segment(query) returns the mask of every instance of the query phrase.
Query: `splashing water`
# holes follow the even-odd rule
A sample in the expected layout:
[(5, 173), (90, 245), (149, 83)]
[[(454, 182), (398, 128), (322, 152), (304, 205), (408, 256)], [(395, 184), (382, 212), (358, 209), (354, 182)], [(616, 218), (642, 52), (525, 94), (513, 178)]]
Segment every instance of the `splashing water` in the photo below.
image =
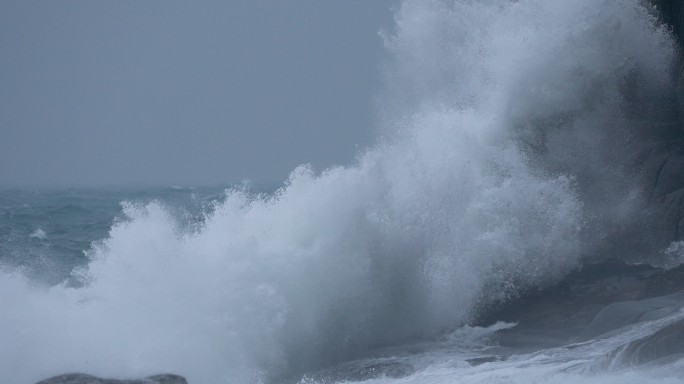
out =
[(479, 307), (511, 297), (522, 288), (553, 283), (581, 262), (581, 256), (600, 248), (602, 239), (617, 229), (615, 222), (630, 222), (639, 203), (640, 187), (628, 169), (648, 113), (630, 110), (630, 94), (645, 96), (667, 92), (675, 45), (666, 29), (658, 25), (651, 9), (638, 0), (597, 1), (465, 0), (453, 3), (405, 1), (396, 13), (396, 31), (383, 37), (393, 58), (387, 65), (387, 91), (381, 99), (384, 131), (376, 146), (359, 156), (354, 166), (331, 168), (317, 175), (306, 165), (294, 170), (285, 186), (272, 195), (255, 195), (232, 189), (197, 228), (185, 228), (163, 204), (124, 204), (126, 219), (113, 225), (108, 238), (92, 247), (88, 267), (73, 272), (85, 286), (38, 288), (14, 271), (0, 273), (0, 382), (26, 383), (69, 371), (85, 371), (103, 376), (136, 377), (168, 371), (186, 376), (191, 383), (243, 382), (288, 376), (358, 357), (374, 348), (432, 338), (467, 323)]

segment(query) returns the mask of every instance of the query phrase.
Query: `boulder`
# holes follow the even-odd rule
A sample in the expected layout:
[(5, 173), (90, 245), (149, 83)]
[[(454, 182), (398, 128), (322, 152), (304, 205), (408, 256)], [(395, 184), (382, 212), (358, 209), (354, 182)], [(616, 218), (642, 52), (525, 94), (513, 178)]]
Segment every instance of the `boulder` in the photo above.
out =
[(36, 384), (189, 384), (184, 377), (172, 374), (161, 374), (152, 376), (142, 379), (127, 380), (105, 379), (90, 375), (78, 373), (73, 373), (56, 376), (39, 382)]

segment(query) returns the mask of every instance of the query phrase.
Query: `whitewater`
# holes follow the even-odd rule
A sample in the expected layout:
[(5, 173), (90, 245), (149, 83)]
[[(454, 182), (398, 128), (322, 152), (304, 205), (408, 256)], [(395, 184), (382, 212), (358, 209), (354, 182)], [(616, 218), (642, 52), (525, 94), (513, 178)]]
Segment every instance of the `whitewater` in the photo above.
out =
[[(192, 220), (166, 202), (130, 200), (123, 202), (123, 215), (87, 251), (88, 263), (72, 270), (64, 282), (48, 284), (9, 262), (0, 266), (0, 383), (28, 384), (66, 372), (83, 372), (103, 377), (138, 378), (164, 372), (182, 375), (192, 384), (237, 383), (324, 383), (364, 381), (370, 383), (684, 383), (684, 360), (676, 359), (657, 365), (632, 365), (620, 355), (629, 343), (684, 319), (683, 311), (600, 338), (538, 351), (506, 349), (491, 341), (493, 333), (516, 324), (472, 325), (486, 308), (515, 299), (528, 290), (553, 285), (587, 261), (620, 255), (631, 261), (663, 266), (666, 244), (650, 233), (647, 182), (633, 165), (645, 146), (659, 139), (671, 109), (676, 86), (673, 75), (679, 49), (670, 28), (660, 22), (656, 8), (643, 0), (496, 0), (406, 1), (396, 10), (394, 30), (381, 33), (388, 55), (382, 68), (387, 82), (377, 101), (381, 121), (376, 144), (358, 154), (355, 164), (316, 171), (306, 164), (294, 169), (283, 187), (269, 194), (242, 187), (230, 188)], [(30, 241), (50, 241), (50, 232), (33, 227)]]

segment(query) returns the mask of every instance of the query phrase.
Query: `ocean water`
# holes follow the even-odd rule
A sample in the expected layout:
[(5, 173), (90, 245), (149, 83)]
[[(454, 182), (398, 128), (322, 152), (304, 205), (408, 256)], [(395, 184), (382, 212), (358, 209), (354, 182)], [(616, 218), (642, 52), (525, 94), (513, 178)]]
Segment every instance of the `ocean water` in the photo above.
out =
[[(324, 383), (361, 381), (383, 383), (671, 383), (684, 381), (683, 361), (674, 360), (655, 365), (633, 365), (620, 353), (632, 342), (684, 318), (680, 311), (657, 321), (639, 324), (607, 337), (560, 348), (532, 351), (498, 348), (489, 337), (498, 329), (515, 326), (501, 322), (485, 329), (469, 325), (484, 307), (515, 298), (522, 290), (551, 285), (588, 260), (624, 253), (634, 261), (650, 262), (665, 249), (641, 226), (648, 192), (633, 160), (648, 144), (658, 140), (676, 102), (672, 74), (678, 50), (668, 28), (659, 23), (654, 9), (642, 0), (461, 0), (457, 1), (404, 1), (396, 11), (394, 30), (381, 33), (390, 57), (383, 67), (388, 85), (378, 99), (382, 123), (377, 143), (357, 156), (355, 163), (317, 172), (305, 164), (294, 170), (281, 188), (185, 188), (30, 190), (0, 190), (0, 383), (30, 383), (65, 372), (82, 372), (106, 377), (135, 378), (167, 371), (185, 376), (190, 383)], [(628, 244), (636, 237), (640, 239), (638, 250)]]
[[(221, 201), (226, 187), (185, 188), (175, 186), (166, 188), (49, 188), (0, 190), (0, 259), (4, 268), (10, 270), (19, 270), (33, 281), (51, 286), (68, 279), (70, 284), (79, 284), (70, 276), (74, 268), (85, 266), (89, 260), (86, 253), (93, 243), (105, 239), (115, 222), (124, 219), (122, 201), (133, 201), (141, 205), (155, 201), (162, 204), (186, 225), (201, 220), (202, 215), (210, 211), (214, 202)], [(264, 192), (272, 192), (273, 187), (261, 187)]]

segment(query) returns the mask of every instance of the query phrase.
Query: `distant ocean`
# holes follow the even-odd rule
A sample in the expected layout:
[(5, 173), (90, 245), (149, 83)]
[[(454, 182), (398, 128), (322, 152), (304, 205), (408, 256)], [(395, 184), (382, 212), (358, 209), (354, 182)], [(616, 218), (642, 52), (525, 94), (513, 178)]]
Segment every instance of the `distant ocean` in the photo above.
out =
[[(106, 188), (48, 188), (10, 189), (0, 190), (0, 261), (6, 269), (17, 269), (35, 281), (51, 285), (60, 283), (66, 279), (72, 284), (71, 273), (74, 268), (86, 266), (89, 260), (86, 254), (94, 243), (106, 239), (114, 223), (125, 219), (122, 203), (127, 202), (146, 204), (154, 201), (177, 213), (178, 217), (189, 224), (198, 222), (225, 198), (226, 187), (198, 188), (186, 188), (174, 186), (151, 188), (112, 187)], [(273, 192), (274, 188), (262, 187), (263, 191)]]
[(238, 383), (677, 383), (684, 382), (684, 315), (679, 283), (684, 252), (678, 217), (657, 210), (654, 201), (675, 208), (682, 200), (678, 150), (682, 135), (676, 75), (679, 49), (671, 29), (659, 20), (657, 10), (641, 0), (480, 0), (449, 2), (405, 1), (396, 12), (396, 30), (383, 36), (390, 55), (384, 66), (389, 89), (378, 101), (383, 117), (382, 135), (352, 164), (316, 172), (308, 165), (299, 166), (280, 189), (237, 188), (57, 189), (0, 191), (0, 383), (30, 384), (61, 373), (78, 372), (111, 378), (139, 378), (166, 372), (185, 376), (191, 384)]

